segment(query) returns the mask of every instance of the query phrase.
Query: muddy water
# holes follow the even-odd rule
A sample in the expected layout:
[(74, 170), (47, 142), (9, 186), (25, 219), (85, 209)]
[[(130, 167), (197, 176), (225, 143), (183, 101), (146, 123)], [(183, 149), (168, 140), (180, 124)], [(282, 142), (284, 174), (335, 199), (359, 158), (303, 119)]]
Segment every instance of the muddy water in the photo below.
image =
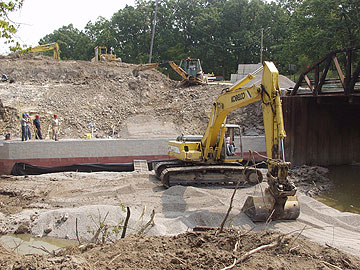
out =
[(78, 243), (75, 241), (62, 239), (45, 237), (41, 238), (35, 238), (34, 236), (27, 234), (20, 234), (16, 235), (8, 234), (0, 237), (0, 244), (7, 249), (15, 252), (19, 254), (46, 254), (46, 251), (52, 252), (58, 250), (62, 248), (72, 246), (74, 246)]
[(355, 213), (360, 214), (360, 163), (355, 165), (351, 165), (337, 166), (329, 167), (329, 177), (334, 183), (334, 188), (324, 194), (316, 199), (320, 201), (329, 206), (339, 210), (343, 212), (351, 212)]

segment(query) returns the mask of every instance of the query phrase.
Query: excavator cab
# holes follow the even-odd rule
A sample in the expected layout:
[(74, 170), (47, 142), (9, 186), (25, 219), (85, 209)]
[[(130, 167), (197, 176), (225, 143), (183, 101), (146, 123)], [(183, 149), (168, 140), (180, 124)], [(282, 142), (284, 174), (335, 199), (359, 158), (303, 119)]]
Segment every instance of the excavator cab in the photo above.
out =
[(192, 59), (188, 57), (187, 59), (181, 61), (179, 66), (188, 74), (192, 76), (196, 76), (200, 73), (202, 73), (202, 69), (201, 64), (199, 59)]
[(179, 67), (184, 71), (189, 82), (203, 82), (205, 77), (204, 78), (204, 73), (201, 66), (200, 59), (193, 59), (189, 57), (187, 59), (181, 60)]
[(226, 124), (226, 129), (224, 137), (223, 152), (225, 162), (236, 159), (237, 160), (242, 160), (243, 158), (243, 151), (241, 135), (241, 129), (239, 125), (230, 124)]

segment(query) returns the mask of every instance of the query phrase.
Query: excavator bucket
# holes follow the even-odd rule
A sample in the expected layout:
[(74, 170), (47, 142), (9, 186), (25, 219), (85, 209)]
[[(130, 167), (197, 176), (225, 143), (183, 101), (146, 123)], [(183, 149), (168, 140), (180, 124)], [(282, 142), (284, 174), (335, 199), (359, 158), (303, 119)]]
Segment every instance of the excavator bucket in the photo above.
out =
[(296, 220), (300, 213), (300, 210), (298, 200), (296, 195), (292, 196), (288, 196), (275, 199), (273, 195), (266, 189), (263, 196), (249, 196), (246, 201), (242, 209), (243, 212), (253, 221), (260, 222), (260, 221), (264, 222), (270, 220)]

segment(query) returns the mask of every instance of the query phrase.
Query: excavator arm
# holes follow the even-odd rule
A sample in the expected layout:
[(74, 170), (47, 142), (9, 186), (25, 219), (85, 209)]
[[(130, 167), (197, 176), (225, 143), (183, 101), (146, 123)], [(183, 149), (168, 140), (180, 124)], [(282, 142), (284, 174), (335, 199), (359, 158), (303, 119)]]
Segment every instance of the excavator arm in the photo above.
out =
[(159, 67), (160, 65), (160, 63), (151, 63), (147, 64), (143, 64), (138, 66), (134, 69), (133, 70), (132, 72), (135, 77), (138, 77), (139, 76), (139, 72), (142, 71), (151, 69), (155, 69)]
[(265, 130), (267, 157), (273, 159), (284, 159), (283, 144), (283, 140), (286, 136), (283, 121), (283, 116), (280, 97), (280, 92), (278, 84), (278, 72), (275, 66), (272, 62), (265, 62), (263, 68), (263, 76), (261, 86), (253, 85), (252, 87), (241, 89), (240, 87), (255, 77), (251, 74), (247, 77), (229, 89), (217, 98), (216, 102), (213, 104), (210, 118), (208, 125), (201, 142), (203, 147), (204, 159), (207, 159), (215, 157), (219, 158), (222, 145), (219, 145), (218, 138), (219, 132), (224, 133), (225, 125), (227, 115), (231, 112), (255, 102), (261, 100), (262, 104), (263, 117)]
[(30, 52), (42, 52), (49, 51), (53, 50), (53, 55), (55, 59), (60, 60), (60, 54), (59, 47), (57, 42), (53, 43), (45, 44), (34, 47), (30, 49)]
[[(189, 84), (191, 85), (196, 84), (200, 84), (204, 83), (204, 78), (203, 74), (202, 69), (198, 70), (196, 75), (192, 75), (185, 71), (183, 68), (172, 61), (166, 61), (168, 62), (159, 63), (155, 63), (143, 64), (136, 67), (132, 72), (135, 77), (139, 76), (139, 72), (142, 71), (151, 69), (155, 69), (163, 65), (169, 64), (171, 68), (183, 78), (183, 79), (180, 84), (181, 85)], [(197, 59), (190, 59), (189, 57), (188, 61), (196, 61), (196, 64), (197, 62), (199, 67), (201, 62)]]

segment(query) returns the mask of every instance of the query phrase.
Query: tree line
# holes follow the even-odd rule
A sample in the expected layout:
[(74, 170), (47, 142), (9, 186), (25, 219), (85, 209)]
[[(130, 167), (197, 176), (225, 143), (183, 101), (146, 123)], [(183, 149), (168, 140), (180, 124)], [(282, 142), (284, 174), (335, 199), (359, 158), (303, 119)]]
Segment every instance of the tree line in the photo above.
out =
[[(296, 65), (297, 71), (301, 71), (331, 50), (360, 45), (360, 2), (356, 0), (279, 0), (271, 2), (263, 0), (158, 0), (152, 62), (174, 61), (178, 63), (189, 56), (201, 59), (203, 70), (230, 78), (230, 74), (236, 72), (238, 63), (260, 63), (261, 41), (263, 35), (262, 60), (273, 60), (281, 73), (290, 74), (289, 64)], [(39, 44), (58, 42), (62, 59), (90, 60), (94, 55), (94, 47), (100, 45), (114, 48), (114, 52), (126, 63), (147, 63), (149, 59), (150, 45), (154, 20), (155, 0), (137, 0), (134, 6), (127, 6), (115, 12), (109, 20), (100, 16), (95, 22), (88, 22), (83, 31), (76, 29), (72, 24), (64, 26), (41, 38)]]

